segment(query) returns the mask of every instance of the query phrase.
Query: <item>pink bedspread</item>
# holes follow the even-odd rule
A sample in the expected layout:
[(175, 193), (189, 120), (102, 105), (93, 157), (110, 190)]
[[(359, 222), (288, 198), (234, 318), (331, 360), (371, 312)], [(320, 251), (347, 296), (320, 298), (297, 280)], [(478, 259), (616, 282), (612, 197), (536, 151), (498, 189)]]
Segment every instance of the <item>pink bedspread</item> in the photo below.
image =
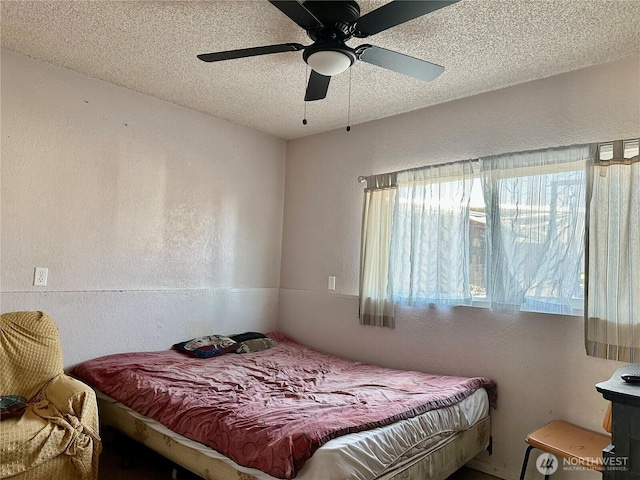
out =
[(331, 439), (344, 434), (375, 428), (459, 402), (479, 388), (487, 388), (491, 402), (495, 404), (496, 385), (491, 379), (438, 376), (417, 372), (393, 370), (345, 360), (317, 352), (294, 342), (280, 333), (269, 334), (279, 342), (279, 346), (258, 353), (244, 354), (231, 353), (208, 359), (191, 358), (175, 351), (116, 354), (84, 362), (73, 370), (74, 375), (136, 411), (158, 421), (179, 434), (207, 445), (232, 459), (238, 464), (259, 469), (275, 477), (287, 479), (293, 478), (314, 451)]

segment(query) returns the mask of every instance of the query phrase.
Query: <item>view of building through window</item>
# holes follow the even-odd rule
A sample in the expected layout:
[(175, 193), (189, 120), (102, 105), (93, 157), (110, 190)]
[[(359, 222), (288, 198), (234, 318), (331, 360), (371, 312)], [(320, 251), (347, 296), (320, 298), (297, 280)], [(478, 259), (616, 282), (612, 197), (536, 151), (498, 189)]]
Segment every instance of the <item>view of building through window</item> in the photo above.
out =
[[(567, 240), (559, 229), (572, 224), (569, 220), (568, 216), (585, 216), (585, 206), (579, 193), (584, 188), (585, 178), (567, 173), (556, 174), (554, 180), (546, 188), (542, 188), (535, 204), (522, 205), (515, 201), (509, 205), (502, 205), (501, 210), (506, 213), (503, 221), (511, 223), (517, 221), (520, 227), (514, 230), (515, 240), (521, 249), (526, 249), (531, 256), (544, 255), (548, 236), (553, 235), (556, 240)], [(471, 295), (478, 300), (489, 300), (491, 292), (487, 284), (487, 248), (488, 236), (486, 210), (481, 178), (475, 178), (473, 184), (470, 198), (469, 229), (469, 272)], [(577, 301), (584, 299), (585, 275), (584, 249), (582, 249), (580, 263), (582, 267), (576, 274), (575, 289), (570, 297)], [(530, 290), (526, 296), (538, 297), (553, 296), (552, 278)], [(522, 177), (522, 184), (539, 182), (540, 178), (530, 177)], [(536, 276), (537, 272), (531, 271), (528, 276)]]

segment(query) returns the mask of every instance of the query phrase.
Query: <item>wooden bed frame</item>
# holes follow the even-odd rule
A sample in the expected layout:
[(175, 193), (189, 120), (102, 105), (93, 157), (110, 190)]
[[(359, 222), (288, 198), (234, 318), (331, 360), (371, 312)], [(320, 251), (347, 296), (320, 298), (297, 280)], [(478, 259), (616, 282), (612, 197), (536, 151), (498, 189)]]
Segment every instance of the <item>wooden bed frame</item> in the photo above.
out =
[[(169, 431), (161, 425), (153, 427), (142, 421), (140, 416), (123, 405), (98, 394), (100, 421), (103, 426), (110, 426), (182, 467), (207, 480), (258, 480), (254, 475), (239, 470), (219, 459), (208, 456), (203, 450), (208, 450), (203, 445), (176, 434), (168, 435)], [(472, 427), (449, 437), (444, 441), (414, 457), (399, 466), (379, 476), (376, 480), (444, 480), (470, 460), (487, 448), (491, 454), (490, 419), (488, 415)]]

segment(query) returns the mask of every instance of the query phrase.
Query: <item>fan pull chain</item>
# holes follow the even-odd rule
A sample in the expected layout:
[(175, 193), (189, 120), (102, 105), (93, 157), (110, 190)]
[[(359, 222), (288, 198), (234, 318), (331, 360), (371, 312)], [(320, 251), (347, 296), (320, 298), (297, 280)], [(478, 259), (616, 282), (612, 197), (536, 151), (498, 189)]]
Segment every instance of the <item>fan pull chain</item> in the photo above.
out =
[[(308, 122), (307, 121), (306, 114), (307, 102), (305, 98), (304, 103), (304, 114), (303, 119), (302, 121), (303, 125), (307, 125)], [(306, 87), (308, 74), (309, 72), (309, 68), (306, 64), (304, 81), (305, 89)]]
[(349, 68), (349, 80), (348, 101), (348, 118), (346, 130), (349, 133), (351, 129), (350, 124), (350, 119), (351, 99), (351, 86), (352, 74), (352, 70), (353, 69)]

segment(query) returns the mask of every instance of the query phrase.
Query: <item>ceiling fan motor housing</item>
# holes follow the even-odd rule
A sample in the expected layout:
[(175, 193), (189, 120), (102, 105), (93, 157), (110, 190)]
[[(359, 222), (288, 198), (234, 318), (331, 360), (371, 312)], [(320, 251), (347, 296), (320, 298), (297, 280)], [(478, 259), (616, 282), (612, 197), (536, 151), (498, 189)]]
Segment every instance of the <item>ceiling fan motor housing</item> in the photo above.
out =
[(354, 1), (337, 1), (315, 0), (308, 0), (303, 2), (303, 6), (317, 18), (323, 25), (318, 28), (312, 28), (307, 30), (307, 34), (314, 42), (325, 39), (342, 40), (347, 40), (354, 35), (353, 23), (360, 17), (360, 9), (358, 4)]

